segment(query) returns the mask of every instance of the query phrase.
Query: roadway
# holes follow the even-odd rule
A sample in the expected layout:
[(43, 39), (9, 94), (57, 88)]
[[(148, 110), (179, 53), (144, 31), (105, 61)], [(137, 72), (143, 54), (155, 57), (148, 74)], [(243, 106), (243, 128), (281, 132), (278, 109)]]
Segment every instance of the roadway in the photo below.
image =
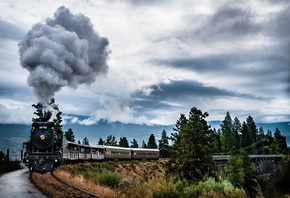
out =
[(31, 182), (29, 176), (29, 172), (27, 168), (23, 169), (6, 173), (0, 175), (0, 197), (3, 198), (48, 198), (44, 194), (37, 189), (36, 188)]

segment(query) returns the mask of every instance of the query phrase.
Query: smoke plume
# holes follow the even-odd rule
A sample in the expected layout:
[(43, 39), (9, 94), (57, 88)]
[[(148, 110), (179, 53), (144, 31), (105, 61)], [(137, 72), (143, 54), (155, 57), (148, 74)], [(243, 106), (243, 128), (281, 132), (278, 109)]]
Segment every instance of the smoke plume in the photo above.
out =
[(94, 29), (90, 19), (82, 14), (73, 15), (70, 10), (62, 6), (55, 12), (54, 17), (46, 19), (44, 22), (36, 24), (28, 32), (24, 39), (19, 44), (20, 64), (29, 71), (29, 75), (27, 79), (28, 84), (33, 87), (35, 93), (40, 102), (48, 102), (55, 94), (55, 93), (65, 86), (76, 88), (81, 84), (90, 84), (94, 82), (97, 75), (106, 73), (108, 69), (107, 61), (109, 53), (108, 45), (109, 43), (108, 39), (100, 36)]

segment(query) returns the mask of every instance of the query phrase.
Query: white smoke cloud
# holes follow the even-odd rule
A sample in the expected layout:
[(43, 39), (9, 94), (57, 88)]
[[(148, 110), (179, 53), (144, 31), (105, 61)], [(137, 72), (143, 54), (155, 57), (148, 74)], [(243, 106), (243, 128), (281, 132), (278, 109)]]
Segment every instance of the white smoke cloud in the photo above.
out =
[(48, 102), (55, 94), (55, 93), (65, 86), (76, 88), (81, 84), (90, 84), (94, 82), (97, 75), (106, 73), (108, 69), (107, 60), (110, 52), (108, 48), (109, 42), (107, 38), (101, 36), (95, 31), (89, 18), (81, 14), (74, 15), (66, 8), (62, 6), (55, 13), (53, 18), (46, 19), (43, 23), (39, 23), (35, 25), (28, 32), (24, 39), (18, 44), (19, 48), (20, 60), (21, 65), (30, 72), (27, 81), (29, 85), (33, 87), (35, 93), (40, 102)]

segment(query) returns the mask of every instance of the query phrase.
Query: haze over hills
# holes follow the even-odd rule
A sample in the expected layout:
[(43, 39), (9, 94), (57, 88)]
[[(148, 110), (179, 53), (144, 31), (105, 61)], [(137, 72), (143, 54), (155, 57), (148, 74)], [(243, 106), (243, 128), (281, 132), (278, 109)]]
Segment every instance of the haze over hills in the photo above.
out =
[[(101, 121), (97, 124), (91, 125), (67, 124), (63, 125), (63, 131), (67, 131), (70, 127), (74, 132), (76, 141), (80, 140), (81, 141), (86, 137), (89, 139), (90, 145), (96, 145), (101, 137), (104, 141), (110, 135), (114, 135), (119, 142), (120, 137), (126, 137), (129, 143), (134, 139), (136, 139), (140, 147), (141, 147), (143, 139), (147, 144), (150, 134), (154, 134), (157, 144), (161, 136), (161, 133), (164, 129), (169, 137), (173, 131), (174, 125), (142, 125), (125, 123), (117, 122), (112, 123), (105, 121)], [(23, 142), (28, 140), (29, 138), (31, 126), (22, 124), (0, 124), (0, 150), (5, 152), (8, 147), (10, 150), (10, 157), (13, 159), (20, 159), (20, 153), (22, 148)], [(274, 123), (256, 123), (257, 128), (263, 127), (265, 133), (269, 130), (271, 130), (273, 134), (277, 127), (282, 135), (286, 136), (287, 140), (287, 144), (290, 145), (290, 127), (289, 122), (278, 122)], [(209, 121), (208, 124), (213, 128), (219, 129), (221, 121)]]

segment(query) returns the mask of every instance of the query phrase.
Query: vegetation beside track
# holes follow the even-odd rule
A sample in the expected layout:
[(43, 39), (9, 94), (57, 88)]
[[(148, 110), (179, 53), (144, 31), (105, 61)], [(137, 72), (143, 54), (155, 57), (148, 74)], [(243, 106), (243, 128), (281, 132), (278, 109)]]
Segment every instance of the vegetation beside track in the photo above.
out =
[[(98, 162), (63, 165), (54, 171), (55, 175), (68, 183), (90, 192), (97, 194), (102, 197), (138, 198), (163, 197), (211, 197), (215, 198), (224, 197), (246, 197), (245, 190), (234, 187), (231, 183), (226, 180), (222, 181), (216, 181), (212, 178), (209, 178), (203, 182), (191, 183), (172, 178), (166, 178), (165, 173), (166, 165), (166, 161), (162, 160), (157, 161), (118, 161)], [(43, 183), (43, 180), (33, 181), (44, 185), (47, 191), (51, 191), (48, 187), (47, 182)], [(62, 189), (61, 191), (65, 191), (67, 189)], [(50, 197), (54, 197), (50, 193)]]

